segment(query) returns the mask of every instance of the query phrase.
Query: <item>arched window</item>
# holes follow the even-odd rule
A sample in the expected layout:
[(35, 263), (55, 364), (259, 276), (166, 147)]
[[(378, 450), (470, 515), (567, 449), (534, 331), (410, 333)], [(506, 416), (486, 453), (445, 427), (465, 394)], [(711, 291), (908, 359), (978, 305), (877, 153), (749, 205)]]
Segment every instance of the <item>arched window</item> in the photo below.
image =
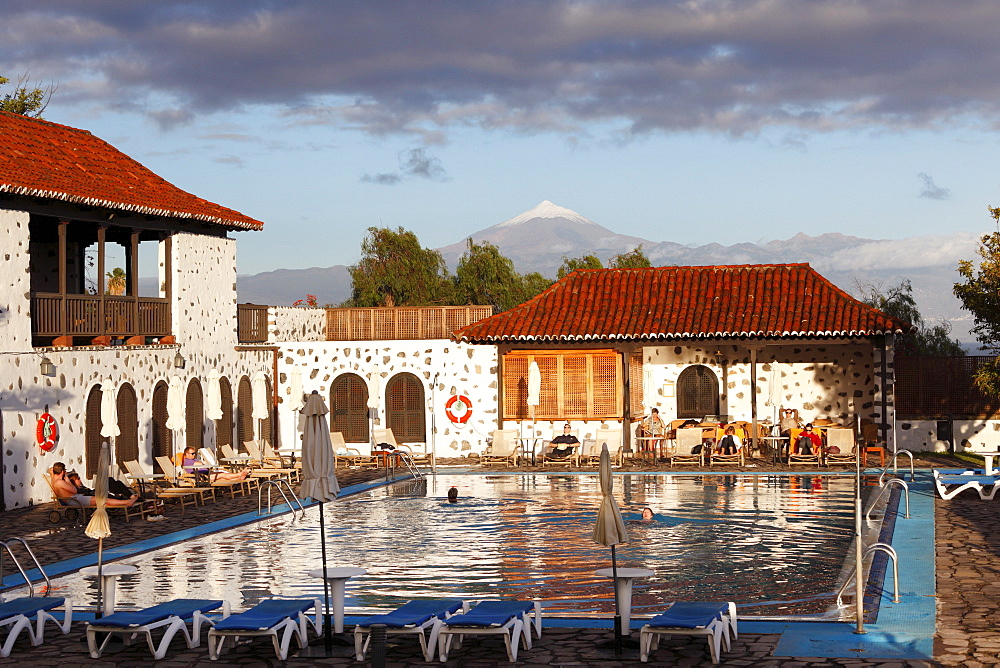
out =
[(222, 418), (217, 422), (216, 447), (223, 445), (232, 445), (234, 421), (233, 410), (233, 402), (232, 387), (226, 376), (219, 379), (222, 410)]
[(119, 436), (115, 438), (115, 458), (121, 470), (125, 461), (137, 461), (139, 457), (138, 438), (137, 400), (135, 391), (130, 384), (124, 383), (119, 387), (116, 404), (118, 425), (120, 432)]
[(387, 426), (392, 430), (397, 442), (425, 442), (425, 407), (423, 386), (417, 377), (408, 373), (401, 373), (390, 379), (386, 387), (386, 401)]
[(86, 478), (93, 479), (99, 463), (101, 442), (102, 438), (100, 433), (102, 428), (101, 409), (102, 391), (99, 386), (95, 386), (88, 395), (86, 406), (85, 442)]
[(202, 387), (198, 379), (192, 379), (188, 385), (186, 397), (186, 447), (192, 447), (196, 449), (203, 447), (204, 415)]
[(676, 386), (677, 402), (677, 418), (699, 418), (709, 415), (717, 415), (720, 411), (719, 382), (714, 372), (705, 365), (696, 365), (684, 369), (679, 375)]
[(341, 432), (346, 442), (361, 443), (369, 442), (368, 399), (368, 391), (366, 382), (358, 375), (349, 373), (341, 375), (334, 380), (330, 390), (331, 432)]
[(238, 446), (241, 447), (244, 442), (254, 440), (255, 436), (252, 414), (252, 391), (250, 379), (244, 375), (239, 381), (238, 390), (236, 423)]
[(159, 456), (172, 458), (173, 452), (173, 437), (172, 430), (168, 429), (166, 425), (168, 418), (167, 404), (168, 392), (167, 382), (159, 381), (154, 388), (152, 400), (153, 404), (152, 437), (151, 447), (154, 467), (154, 472), (163, 473), (154, 459)]

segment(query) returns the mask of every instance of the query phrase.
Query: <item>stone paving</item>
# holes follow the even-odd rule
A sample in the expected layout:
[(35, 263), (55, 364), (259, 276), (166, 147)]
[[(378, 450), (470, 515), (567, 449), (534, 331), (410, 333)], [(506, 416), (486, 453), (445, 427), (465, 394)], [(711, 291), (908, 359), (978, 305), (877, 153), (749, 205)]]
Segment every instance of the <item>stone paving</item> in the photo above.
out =
[[(936, 531), (938, 618), (933, 661), (870, 660), (853, 658), (773, 657), (780, 635), (742, 633), (730, 651), (723, 653), (721, 666), (887, 666), (983, 666), (1000, 664), (1000, 631), (996, 617), (1000, 606), (1000, 513), (992, 503), (980, 501), (976, 493), (965, 493), (950, 501), (936, 500)], [(599, 646), (611, 638), (611, 630), (546, 628), (531, 650), (520, 650), (517, 666), (597, 666), (610, 668), (646, 665), (687, 666), (710, 665), (706, 643), (699, 639), (665, 639), (647, 664), (640, 663), (635, 649), (619, 657)], [(97, 661), (87, 655), (83, 622), (75, 622), (70, 633), (62, 636), (48, 627), (45, 645), (32, 648), (22, 635), (9, 659), (31, 666), (137, 666), (152, 663), (144, 643), (111, 651)], [(84, 535), (81, 527), (63, 523), (58, 526), (47, 523), (48, 505), (0, 513), (0, 537), (25, 536), (44, 565), (94, 551), (94, 541)], [(113, 520), (113, 536), (105, 541), (107, 547), (125, 544), (256, 509), (256, 497), (220, 501), (183, 514), (169, 505), (163, 522)], [(181, 639), (175, 639), (167, 658), (156, 664), (170, 666), (280, 666), (269, 643), (261, 641), (227, 647), (219, 661), (209, 662), (206, 646), (188, 650)], [(500, 639), (467, 640), (460, 648), (454, 649), (446, 665), (478, 667), (509, 665)], [(415, 638), (390, 642), (387, 667), (426, 666)], [(291, 657), (285, 665), (359, 665), (349, 648), (337, 646), (329, 657)], [(339, 471), (342, 487), (381, 477), (380, 471)], [(968, 464), (944, 457), (929, 457), (917, 462), (918, 467), (954, 467)], [(651, 464), (635, 470), (657, 470)], [(758, 461), (757, 471), (770, 468)], [(322, 650), (322, 638), (312, 644)]]

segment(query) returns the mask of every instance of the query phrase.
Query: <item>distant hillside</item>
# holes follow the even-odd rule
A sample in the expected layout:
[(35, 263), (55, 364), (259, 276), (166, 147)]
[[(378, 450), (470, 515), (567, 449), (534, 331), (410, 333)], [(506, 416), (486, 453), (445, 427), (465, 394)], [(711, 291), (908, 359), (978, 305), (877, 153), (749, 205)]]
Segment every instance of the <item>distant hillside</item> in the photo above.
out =
[[(615, 255), (627, 252), (642, 244), (644, 251), (655, 266), (779, 263), (807, 262), (844, 291), (856, 296), (858, 282), (887, 286), (897, 284), (902, 277), (911, 280), (918, 307), (928, 321), (946, 320), (952, 323), (954, 337), (964, 341), (972, 340), (968, 330), (972, 322), (952, 293), (957, 259), (975, 257), (975, 235), (951, 235), (944, 237), (917, 237), (900, 240), (872, 240), (832, 233), (811, 237), (802, 233), (786, 240), (775, 240), (760, 244), (742, 243), (727, 246), (716, 243), (693, 247), (666, 241), (658, 242), (616, 233), (573, 211), (546, 201), (518, 216), (469, 235), (477, 242), (488, 241), (496, 245), (522, 273), (537, 271), (553, 279), (563, 258), (594, 254), (606, 262)], [(351, 285), (346, 266), (297, 270), (280, 270), (237, 278), (239, 301), (287, 306), (308, 294), (316, 294), (320, 304), (342, 302), (350, 296)], [(465, 239), (439, 249), (452, 271), (467, 247)]]

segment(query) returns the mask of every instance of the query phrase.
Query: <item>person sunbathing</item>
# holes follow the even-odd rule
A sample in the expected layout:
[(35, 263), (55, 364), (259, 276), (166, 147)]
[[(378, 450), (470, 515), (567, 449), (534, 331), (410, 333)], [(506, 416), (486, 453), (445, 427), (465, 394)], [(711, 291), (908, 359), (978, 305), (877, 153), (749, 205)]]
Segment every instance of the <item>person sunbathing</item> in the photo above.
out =
[(197, 459), (197, 451), (192, 447), (187, 447), (183, 453), (181, 465), (182, 469), (190, 473), (199, 474), (208, 476), (211, 482), (228, 481), (240, 481), (245, 479), (250, 473), (250, 469), (246, 468), (238, 472), (229, 472), (210, 469), (206, 463)]
[(554, 438), (549, 444), (549, 449), (545, 456), (546, 458), (559, 459), (564, 459), (570, 457), (580, 442), (571, 432), (571, 424), (564, 424), (564, 433)]
[[(82, 489), (73, 484), (63, 462), (56, 462), (49, 471), (53, 487), (58, 497), (73, 498), (83, 506), (97, 506), (96, 496), (85, 493), (87, 488)], [(132, 507), (138, 499), (138, 495), (134, 494), (128, 499), (120, 499), (108, 498), (106, 502), (107, 507)]]

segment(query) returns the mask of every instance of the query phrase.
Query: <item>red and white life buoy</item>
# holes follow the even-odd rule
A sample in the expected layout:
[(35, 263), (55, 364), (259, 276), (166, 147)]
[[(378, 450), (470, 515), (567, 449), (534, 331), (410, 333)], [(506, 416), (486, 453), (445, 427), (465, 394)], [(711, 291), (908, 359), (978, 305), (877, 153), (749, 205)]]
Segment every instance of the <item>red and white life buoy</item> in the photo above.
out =
[(463, 424), (467, 422), (471, 416), (472, 410), (472, 404), (470, 399), (463, 395), (454, 395), (446, 402), (445, 411), (447, 416), (451, 422), (458, 424)]
[(58, 439), (58, 430), (55, 418), (49, 413), (43, 413), (37, 422), (36, 435), (36, 439), (38, 444), (43, 451), (49, 452), (55, 449)]

